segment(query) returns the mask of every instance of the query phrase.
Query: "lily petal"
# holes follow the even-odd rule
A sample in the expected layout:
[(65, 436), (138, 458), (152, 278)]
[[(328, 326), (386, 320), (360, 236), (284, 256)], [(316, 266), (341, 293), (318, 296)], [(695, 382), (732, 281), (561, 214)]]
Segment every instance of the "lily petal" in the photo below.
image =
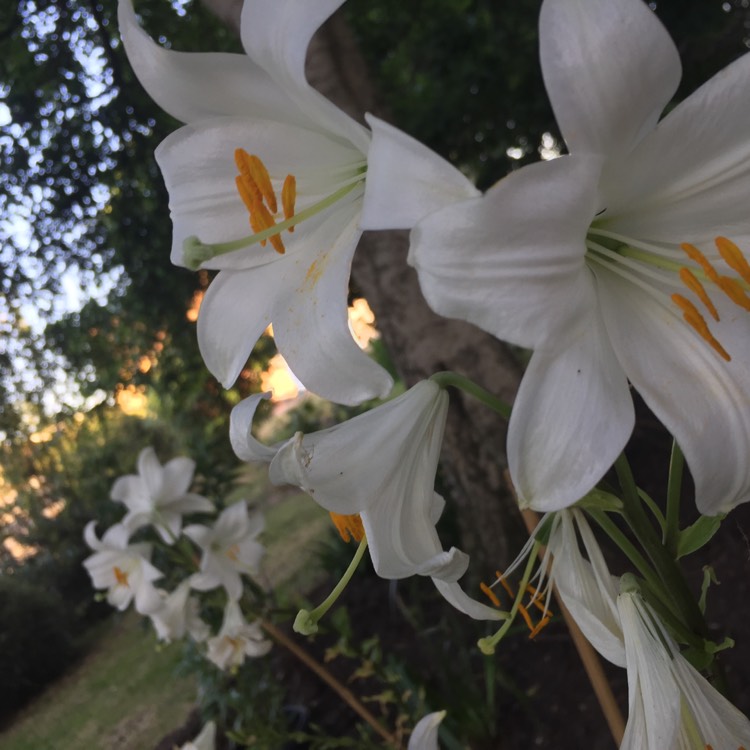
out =
[(118, 7), (118, 20), (120, 32), (128, 58), (139, 80), (151, 98), (164, 110), (181, 122), (191, 122), (219, 115), (251, 115), (289, 122), (297, 122), (302, 125), (310, 123), (300, 109), (281, 87), (258, 65), (245, 55), (225, 53), (201, 53), (179, 52), (163, 48), (154, 42), (138, 23), (131, 0), (120, 0)]
[(610, 156), (627, 153), (642, 136), (654, 127), (661, 113), (676, 91), (681, 77), (679, 54), (667, 31), (642, 0), (545, 0), (541, 8), (539, 27), (541, 65), (546, 86), (559, 127), (571, 153), (592, 153)]
[[(750, 425), (746, 417), (750, 410), (750, 349), (746, 312), (721, 299), (716, 300), (721, 322), (710, 324), (714, 334), (731, 354), (732, 362), (726, 362), (680, 318), (677, 310), (665, 306), (633, 285), (626, 285), (603, 270), (601, 277), (606, 285), (606, 293), (602, 294), (604, 318), (612, 344), (631, 381), (657, 417), (675, 437), (685, 456), (696, 486), (696, 503), (701, 513), (709, 515), (725, 512), (750, 498)], [(627, 320), (622, 318), (627, 308)]]
[(419, 222), (412, 232), (409, 262), (417, 268), (423, 294), (434, 311), (444, 316), (467, 320), (499, 338), (531, 349), (566, 330), (594, 304), (592, 279), (584, 267), (584, 237), (591, 219), (596, 211), (597, 194), (596, 187), (601, 163), (598, 157), (569, 157), (528, 166), (511, 174), (492, 188), (484, 197), (449, 206)]
[(723, 235), (735, 238), (750, 235), (750, 212), (746, 211), (750, 190), (750, 138), (746, 124), (750, 116), (750, 55), (744, 55), (712, 78), (669, 113), (639, 145), (623, 164), (615, 163), (604, 172), (603, 184), (608, 206), (614, 209), (615, 218), (605, 226), (613, 231), (677, 245), (685, 241), (699, 244)]
[(444, 598), (454, 607), (461, 612), (474, 619), (479, 620), (498, 620), (503, 619), (503, 614), (497, 610), (490, 607), (468, 596), (460, 585), (456, 582), (442, 580), (438, 578), (433, 578), (433, 583)]
[(278, 301), (273, 315), (274, 335), (278, 347), (296, 377), (319, 396), (338, 403), (355, 405), (375, 396), (383, 398), (392, 390), (393, 381), (389, 374), (366, 354), (355, 341), (349, 328), (347, 300), (351, 262), (360, 234), (356, 206), (351, 207), (349, 225), (342, 230), (339, 215), (330, 218), (315, 234), (315, 239), (324, 250), (310, 263), (300, 284), (289, 298)]
[(282, 443), (279, 443), (274, 446), (267, 446), (255, 439), (252, 433), (252, 425), (255, 412), (261, 400), (269, 399), (273, 395), (269, 392), (249, 396), (234, 407), (230, 415), (230, 441), (233, 449), (238, 458), (243, 461), (253, 461), (268, 462), (272, 461)]
[(534, 352), (520, 387), (509, 424), (508, 457), (511, 472), (521, 506), (541, 511), (557, 510), (573, 504), (594, 486), (611, 466), (626, 444), (634, 426), (634, 411), (626, 377), (608, 341), (604, 326), (595, 312), (585, 327), (581, 326), (556, 343), (552, 350), (539, 349)]
[(409, 739), (407, 750), (439, 750), (438, 741), (438, 729), (440, 724), (446, 715), (446, 711), (441, 711), (428, 714), (421, 719), (416, 725)]
[(368, 169), (365, 195), (360, 226), (366, 230), (395, 229), (410, 229), (421, 219), (434, 211), (464, 200), (479, 196), (479, 192), (465, 176), (448, 162), (415, 139), (376, 117), (368, 114), (365, 119), (372, 129), (372, 141), (368, 154)]
[(310, 0), (301, 4), (296, 0), (245, 0), (241, 19), (241, 34), (243, 45), (248, 55), (265, 69), (272, 78), (295, 100), (302, 111), (317, 121), (320, 127), (338, 134), (366, 153), (370, 137), (365, 128), (346, 115), (307, 83), (305, 72), (306, 55), (312, 36), (328, 17), (343, 4), (344, 0)]

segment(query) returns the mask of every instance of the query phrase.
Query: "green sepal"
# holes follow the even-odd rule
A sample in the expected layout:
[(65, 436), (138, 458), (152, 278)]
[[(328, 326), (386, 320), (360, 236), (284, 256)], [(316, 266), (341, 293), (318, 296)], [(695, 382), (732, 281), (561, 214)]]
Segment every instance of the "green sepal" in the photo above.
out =
[(727, 515), (720, 514), (716, 516), (702, 516), (694, 523), (680, 532), (678, 537), (676, 558), (678, 559), (694, 552), (700, 549), (713, 537), (720, 527), (721, 523)]

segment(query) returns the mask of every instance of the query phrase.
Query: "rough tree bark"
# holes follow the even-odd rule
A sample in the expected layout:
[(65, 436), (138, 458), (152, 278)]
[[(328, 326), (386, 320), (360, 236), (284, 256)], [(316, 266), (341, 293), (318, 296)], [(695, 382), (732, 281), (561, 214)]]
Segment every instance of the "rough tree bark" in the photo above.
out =
[[(506, 346), (467, 323), (441, 318), (428, 309), (420, 291), (416, 272), (406, 264), (409, 236), (404, 232), (366, 233), (356, 253), (352, 272), (353, 284), (365, 296), (376, 315), (377, 325), (399, 373), (409, 385), (440, 370), (454, 370), (470, 378), (510, 403), (520, 382), (521, 371)], [(509, 561), (522, 532), (516, 506), (502, 477), (505, 469), (505, 423), (500, 417), (463, 393), (453, 393), (442, 454), (442, 478), (450, 500), (457, 507), (462, 547), (473, 556), (473, 569), (482, 576), (486, 564), (500, 568)], [(366, 110), (388, 119), (387, 112), (378, 100), (350, 29), (339, 11), (314, 37), (308, 53), (307, 66), (309, 82), (354, 118), (362, 122)], [(239, 0), (203, 0), (204, 4), (232, 27), (239, 29)]]

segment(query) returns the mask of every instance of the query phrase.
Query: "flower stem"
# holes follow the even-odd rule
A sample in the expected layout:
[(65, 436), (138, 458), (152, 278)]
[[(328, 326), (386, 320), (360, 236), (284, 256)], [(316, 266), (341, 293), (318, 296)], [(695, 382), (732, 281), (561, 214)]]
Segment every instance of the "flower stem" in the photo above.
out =
[(468, 378), (455, 372), (449, 371), (442, 371), (432, 375), (429, 379), (444, 389), (451, 386), (462, 390), (476, 398), (493, 410), (500, 414), (506, 419), (510, 418), (512, 407), (483, 388)]
[(317, 607), (311, 611), (305, 610), (300, 610), (293, 626), (295, 631), (307, 635), (317, 632), (317, 623), (337, 600), (348, 584), (357, 568), (367, 547), (367, 540), (365, 536), (361, 541), (351, 562), (340, 580), (325, 600)]
[(614, 464), (623, 492), (623, 516), (650, 559), (663, 584), (660, 589), (668, 595), (681, 613), (681, 619), (690, 630), (703, 638), (708, 638), (708, 630), (699, 607), (689, 588), (675, 559), (663, 545), (649, 521), (642, 506), (631, 469), (623, 452)]

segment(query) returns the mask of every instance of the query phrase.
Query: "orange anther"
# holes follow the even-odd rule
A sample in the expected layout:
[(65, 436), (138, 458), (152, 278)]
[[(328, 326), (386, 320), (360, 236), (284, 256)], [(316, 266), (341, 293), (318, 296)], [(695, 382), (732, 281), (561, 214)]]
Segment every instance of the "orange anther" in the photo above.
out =
[(750, 299), (738, 281), (726, 276), (720, 276), (716, 283), (725, 294), (736, 304), (746, 310), (750, 311)]
[(544, 593), (539, 591), (529, 584), (526, 587), (526, 591), (532, 595), (532, 598), (528, 601), (529, 606), (533, 606), (537, 608), (540, 612), (544, 613), (549, 610), (543, 605), (541, 601)]
[(254, 187), (257, 192), (258, 197), (266, 201), (269, 209), (274, 213), (277, 211), (277, 203), (268, 171), (263, 163), (258, 156), (249, 154), (246, 150), (239, 148), (234, 151), (235, 163), (244, 181), (250, 186)]
[(255, 205), (262, 202), (262, 197), (257, 187), (251, 178), (241, 175), (236, 175), (235, 180), (236, 186), (246, 208), (252, 215)]
[(679, 273), (680, 278), (685, 285), (698, 296), (701, 301), (708, 310), (714, 320), (719, 321), (719, 317), (718, 312), (709, 297), (705, 289), (701, 283), (692, 272), (689, 268), (682, 268)]
[(683, 251), (694, 261), (700, 265), (707, 278), (715, 283), (718, 283), (719, 274), (701, 251), (693, 245), (688, 243), (682, 243), (680, 246)]
[[(275, 222), (269, 211), (263, 203), (259, 203), (255, 205), (255, 210), (251, 217), (251, 224), (254, 217), (259, 217), (259, 226), (262, 221), (263, 229), (269, 229), (276, 226)], [(268, 239), (278, 254), (285, 254), (285, 248), (281, 239), (278, 235), (271, 235)]]
[(535, 628), (534, 624), (525, 606), (519, 604), (518, 609), (519, 612), (523, 618), (529, 630), (533, 632)]
[(535, 638), (542, 629), (548, 625), (551, 620), (551, 616), (545, 616), (529, 634), (529, 639)]
[(499, 607), (501, 604), (499, 599), (489, 586), (481, 581), (480, 586), (481, 591), (490, 599), (494, 606)]
[(118, 585), (128, 587), (129, 585), (128, 574), (118, 567), (114, 565), (113, 571)]
[[(287, 175), (284, 181), (281, 194), (283, 211), (285, 220), (291, 219), (294, 215), (296, 196), (296, 178), (292, 175)], [(288, 232), (294, 232), (294, 226), (290, 226)]]
[(726, 237), (716, 237), (715, 242), (716, 246), (725, 262), (735, 271), (740, 275), (747, 284), (750, 284), (750, 266), (738, 246)]
[(330, 516), (343, 541), (346, 542), (353, 540), (360, 543), (365, 536), (363, 524), (359, 514), (355, 514), (347, 515), (330, 512)]
[(512, 589), (502, 574), (498, 570), (495, 573), (497, 579), (509, 595), (511, 598), (516, 597)]
[(711, 345), (720, 356), (727, 361), (731, 361), (731, 357), (711, 333), (704, 319), (694, 305), (687, 299), (681, 295), (674, 293), (671, 297), (672, 301), (683, 311), (683, 317), (686, 322), (695, 329), (700, 336)]

